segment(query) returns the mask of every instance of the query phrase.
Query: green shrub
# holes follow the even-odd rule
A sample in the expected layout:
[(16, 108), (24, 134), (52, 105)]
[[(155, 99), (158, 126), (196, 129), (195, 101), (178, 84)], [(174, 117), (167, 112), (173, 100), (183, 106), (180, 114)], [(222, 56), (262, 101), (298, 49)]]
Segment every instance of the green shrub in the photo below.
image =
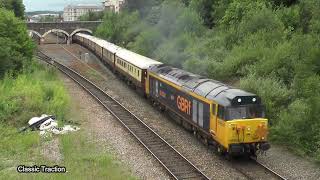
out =
[(275, 78), (269, 77), (271, 78), (263, 78), (256, 74), (252, 74), (245, 78), (241, 79), (240, 83), (240, 87), (251, 92), (258, 94), (262, 99), (263, 103), (266, 107), (267, 116), (270, 120), (271, 125), (272, 124), (277, 124), (277, 121), (279, 117), (279, 113), (286, 108), (290, 101), (292, 97), (292, 92), (290, 92), (290, 90), (285, 87), (285, 85)]
[(39, 116), (42, 114), (51, 114), (56, 115), (58, 119), (64, 119), (65, 113), (66, 113), (69, 100), (69, 98), (65, 90), (63, 85), (57, 78), (54, 70), (48, 69), (44, 69), (38, 65), (33, 64), (32, 72), (27, 71), (21, 74), (16, 77), (12, 77), (9, 73), (0, 83), (0, 123), (9, 124), (19, 126), (26, 125), (29, 119), (35, 116)]
[(163, 39), (162, 35), (160, 33), (157, 29), (153, 28), (148, 28), (148, 29), (142, 32), (135, 38), (134, 42), (128, 44), (128, 47), (132, 50), (140, 54), (144, 54), (145, 56), (149, 57), (153, 56), (154, 50), (162, 43)]
[(13, 12), (8, 11), (0, 8), (0, 80), (9, 70), (13, 73), (19, 72), (23, 67), (26, 64), (31, 61), (33, 54), (34, 45), (32, 41), (29, 37), (27, 33), (27, 29), (25, 23), (21, 20), (15, 17)]
[(127, 39), (125, 39), (124, 34), (128, 34), (126, 32), (128, 28), (137, 24), (138, 24), (139, 15), (138, 12), (129, 13), (125, 12), (119, 14), (115, 14), (111, 12), (108, 12), (104, 14), (103, 22), (97, 29), (95, 33), (95, 35), (104, 39), (106, 39), (114, 43), (119, 45), (124, 46), (129, 43)]

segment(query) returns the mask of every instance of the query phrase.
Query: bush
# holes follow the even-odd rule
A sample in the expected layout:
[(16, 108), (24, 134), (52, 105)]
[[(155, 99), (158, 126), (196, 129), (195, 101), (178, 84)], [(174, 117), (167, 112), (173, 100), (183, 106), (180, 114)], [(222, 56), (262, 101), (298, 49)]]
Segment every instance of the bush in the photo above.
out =
[(32, 41), (29, 37), (27, 33), (27, 29), (25, 24), (23, 21), (16, 18), (13, 13), (3, 9), (0, 9), (0, 80), (6, 72), (11, 71), (14, 73), (18, 72), (22, 69), (24, 65), (31, 61), (33, 54), (34, 45)]
[(128, 12), (124, 12), (119, 15), (120, 14), (115, 14), (111, 12), (108, 12), (104, 14), (103, 22), (97, 29), (95, 33), (95, 35), (102, 38), (110, 41), (121, 46), (125, 46), (127, 45), (129, 41), (125, 37), (124, 35), (127, 34), (127, 29), (137, 24), (138, 24), (139, 15), (138, 12), (134, 12), (129, 14)]
[(289, 109), (284, 111), (280, 114), (279, 123), (271, 128), (272, 132), (271, 137), (274, 141), (289, 146), (297, 152), (301, 154), (306, 154), (312, 156), (319, 156), (319, 144), (318, 144), (320, 140), (319, 133), (320, 124), (318, 120), (314, 118), (314, 114), (313, 114), (316, 110), (319, 112), (320, 103), (319, 102), (320, 99), (318, 95), (316, 103), (311, 103), (311, 100), (305, 100), (299, 99), (293, 102), (288, 108)]
[(275, 78), (265, 78), (258, 76), (260, 75), (252, 74), (245, 78), (241, 79), (240, 83), (240, 87), (251, 92), (258, 94), (262, 99), (263, 103), (266, 107), (267, 112), (266, 114), (269, 119), (271, 124), (277, 124), (279, 113), (286, 108), (289, 103), (291, 98), (292, 98), (292, 92), (285, 87), (285, 85)]
[(135, 38), (134, 42), (128, 44), (128, 48), (140, 54), (142, 54), (149, 57), (153, 56), (154, 51), (162, 42), (164, 40), (162, 36), (158, 30), (154, 28), (148, 28), (148, 29), (142, 32)]
[(29, 119), (35, 116), (39, 116), (42, 114), (51, 114), (56, 115), (58, 119), (64, 119), (67, 108), (69, 102), (69, 98), (62, 83), (58, 80), (54, 70), (50, 69), (43, 69), (43, 67), (34, 63), (29, 70), (21, 74), (14, 78), (9, 74), (0, 82), (0, 124), (8, 124), (18, 126), (26, 125)]

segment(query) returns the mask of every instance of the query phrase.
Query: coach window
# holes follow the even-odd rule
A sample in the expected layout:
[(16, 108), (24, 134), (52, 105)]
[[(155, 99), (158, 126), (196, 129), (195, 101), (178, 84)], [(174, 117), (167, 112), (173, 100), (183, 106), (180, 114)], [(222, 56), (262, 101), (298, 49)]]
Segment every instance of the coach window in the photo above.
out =
[(224, 107), (219, 105), (218, 108), (218, 117), (223, 120), (225, 119), (225, 108)]

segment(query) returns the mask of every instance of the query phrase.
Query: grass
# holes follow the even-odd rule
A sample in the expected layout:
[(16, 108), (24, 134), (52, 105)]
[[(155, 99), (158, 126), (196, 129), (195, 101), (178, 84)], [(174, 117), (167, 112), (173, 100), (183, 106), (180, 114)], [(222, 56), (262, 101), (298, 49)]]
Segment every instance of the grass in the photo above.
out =
[[(41, 65), (34, 63), (24, 72), (14, 78), (8, 75), (2, 80), (0, 80), (0, 134), (1, 138), (0, 143), (0, 179), (99, 179), (109, 179), (113, 180), (128, 179), (136, 179), (119, 161), (115, 159), (111, 153), (103, 151), (98, 144), (91, 142), (85, 127), (81, 127), (80, 131), (64, 135), (57, 136), (53, 136), (53, 138), (58, 138), (60, 153), (63, 158), (61, 162), (54, 162), (47, 159), (40, 153), (43, 147), (43, 142), (52, 140), (52, 138), (47, 139), (43, 139), (39, 137), (39, 132), (31, 132), (17, 133), (17, 129), (26, 124), (29, 119), (34, 116), (38, 116), (44, 113), (57, 115), (58, 119), (62, 120), (60, 124), (67, 119), (82, 124), (84, 119), (79, 111), (79, 105), (71, 106), (70, 98), (63, 84), (59, 79), (55, 70), (49, 68), (45, 68)], [(52, 166), (57, 165), (66, 167), (68, 173), (62, 174), (45, 174), (41, 173), (33, 174), (21, 174), (17, 173), (16, 169), (18, 165), (44, 165)]]
[(32, 117), (46, 113), (47, 114), (55, 114), (58, 118), (63, 120), (68, 109), (69, 98), (63, 85), (57, 78), (55, 70), (48, 68), (44, 68), (40, 65), (34, 62), (27, 70), (16, 77), (12, 77), (11, 75), (6, 75), (4, 79), (0, 83), (0, 123), (9, 124), (9, 125), (18, 126), (26, 125), (28, 120)]

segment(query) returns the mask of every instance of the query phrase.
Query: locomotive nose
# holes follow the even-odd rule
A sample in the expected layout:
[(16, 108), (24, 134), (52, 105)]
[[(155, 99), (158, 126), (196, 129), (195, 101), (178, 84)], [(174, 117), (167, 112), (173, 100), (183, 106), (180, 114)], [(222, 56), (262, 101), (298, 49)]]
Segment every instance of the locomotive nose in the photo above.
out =
[(257, 138), (262, 141), (265, 141), (267, 136), (268, 130), (267, 131), (267, 127), (266, 125), (261, 123), (261, 124), (258, 125), (256, 131), (255, 135), (256, 137)]

